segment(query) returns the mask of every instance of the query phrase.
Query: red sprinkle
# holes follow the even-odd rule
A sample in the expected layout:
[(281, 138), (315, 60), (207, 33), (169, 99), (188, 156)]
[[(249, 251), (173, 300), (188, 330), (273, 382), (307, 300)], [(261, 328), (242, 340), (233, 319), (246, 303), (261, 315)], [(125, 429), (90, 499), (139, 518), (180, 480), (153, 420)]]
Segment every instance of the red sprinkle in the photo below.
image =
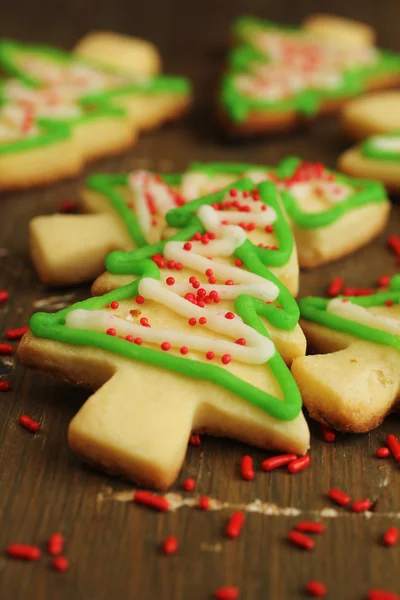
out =
[(169, 351), (171, 347), (171, 344), (168, 342), (166, 341), (161, 344), (161, 349), (164, 351)]
[(315, 580), (312, 580), (307, 583), (305, 589), (308, 595), (321, 598), (326, 596), (327, 592), (327, 588), (326, 585), (319, 581)]
[(234, 264), (239, 267), (243, 265), (243, 261), (242, 260), (238, 258), (239, 259), (236, 259)]
[(135, 297), (136, 303), (141, 304), (145, 303), (144, 302), (144, 298), (143, 297), (139, 295), (138, 297), (137, 295), (136, 299)]
[(119, 302), (115, 301), (113, 301), (112, 303), (111, 301), (110, 307), (115, 310), (116, 308), (117, 310), (119, 306)]
[(337, 504), (341, 506), (347, 506), (350, 502), (350, 497), (344, 492), (338, 489), (334, 488), (332, 488), (328, 493), (329, 498), (331, 499)]
[(10, 545), (7, 549), (7, 554), (12, 557), (24, 560), (33, 561), (38, 560), (41, 556), (41, 550), (36, 546), (29, 545), (23, 544), (15, 543)]
[(386, 437), (386, 442), (396, 462), (400, 462), (400, 444), (397, 438), (392, 434), (391, 434)]
[(396, 545), (399, 539), (399, 530), (395, 526), (391, 526), (384, 534), (382, 540), (384, 545), (390, 547)]
[(291, 461), (288, 465), (288, 471), (293, 474), (298, 472), (310, 465), (311, 459), (310, 455), (306, 455)]
[(388, 299), (387, 301), (386, 299), (385, 305), (389, 307), (393, 306), (393, 300)]
[(163, 543), (162, 550), (163, 548), (163, 553), (167, 555), (172, 555), (176, 553), (179, 547), (177, 538), (174, 536), (168, 536)]
[(20, 425), (32, 433), (35, 433), (39, 431), (40, 427), (40, 423), (32, 419), (27, 415), (22, 415), (19, 420)]
[(398, 594), (391, 592), (379, 589), (373, 589), (369, 591), (367, 596), (367, 600), (400, 600), (400, 596)]
[(166, 282), (167, 285), (171, 286), (175, 284), (175, 279), (172, 277), (167, 277)]
[(228, 313), (225, 313), (225, 317), (226, 319), (231, 320), (235, 318), (235, 317), (234, 313), (230, 312), (226, 312)]
[(67, 558), (63, 556), (57, 556), (52, 562), (52, 566), (56, 571), (61, 572), (68, 570), (69, 566), (69, 562)]
[(222, 363), (225, 364), (225, 365), (230, 363), (232, 359), (230, 354), (224, 354), (221, 358)]
[(9, 295), (8, 291), (4, 290), (0, 290), (0, 304), (8, 300), (9, 299)]
[(351, 506), (351, 510), (354, 512), (363, 512), (367, 511), (371, 508), (372, 504), (373, 503), (369, 500), (367, 499), (364, 499), (353, 502)]
[(379, 458), (386, 458), (390, 455), (390, 451), (389, 448), (385, 447), (381, 447), (376, 450), (376, 456)]
[(331, 442), (335, 441), (336, 434), (335, 433), (332, 429), (324, 424), (321, 424), (321, 428), (323, 436), (326, 442)]
[(261, 464), (262, 469), (266, 471), (270, 471), (280, 467), (285, 466), (297, 459), (296, 455), (292, 453), (287, 453), (289, 454), (284, 454), (275, 456), (264, 460)]
[(204, 317), (200, 317), (199, 322), (199, 324), (203, 325), (207, 323), (207, 319)]
[(195, 318), (193, 317), (188, 320), (188, 324), (191, 326), (195, 326), (197, 322)]
[(202, 445), (201, 444), (201, 439), (199, 435), (197, 434), (192, 434), (189, 438), (189, 445), (196, 446)]
[(59, 533), (55, 533), (50, 536), (48, 543), (48, 549), (49, 553), (53, 556), (59, 555), (62, 553), (64, 545), (64, 540), (63, 536)]
[(9, 344), (4, 343), (0, 343), (0, 355), (11, 355), (13, 350), (11, 345)]
[(236, 586), (224, 586), (226, 587), (221, 587), (216, 589), (214, 592), (214, 597), (218, 600), (235, 600), (239, 597), (240, 591)]
[(334, 297), (338, 295), (341, 291), (343, 287), (344, 283), (344, 279), (340, 277), (336, 277), (338, 278), (333, 279), (328, 288), (328, 296), (330, 297)]
[(62, 203), (59, 207), (59, 212), (62, 213), (70, 213), (76, 211), (78, 206), (77, 202), (67, 200)]
[(371, 288), (345, 288), (342, 293), (345, 296), (364, 296), (371, 295), (375, 294), (375, 290)]
[(195, 488), (195, 480), (192, 478), (187, 478), (183, 483), (183, 489), (186, 491), (193, 491)]
[(107, 335), (114, 336), (116, 335), (116, 331), (115, 328), (108, 328), (106, 332)]
[(8, 391), (11, 389), (11, 385), (9, 381), (0, 381), (0, 392), (3, 392)]
[(378, 279), (377, 283), (379, 287), (385, 287), (389, 286), (391, 280), (391, 276), (389, 275), (383, 275)]
[(241, 465), (241, 474), (243, 478), (244, 479), (249, 481), (254, 479), (255, 474), (254, 471), (253, 465), (253, 461), (252, 457), (246, 455), (242, 458)]
[(398, 256), (400, 256), (400, 236), (394, 234), (390, 236), (389, 235), (387, 242), (390, 249)]
[(205, 496), (201, 496), (199, 500), (199, 508), (204, 511), (208, 511), (210, 506), (210, 502), (209, 497)]
[(290, 542), (299, 547), (307, 550), (311, 550), (315, 547), (315, 542), (308, 536), (298, 531), (293, 530), (289, 532), (288, 538)]
[(186, 242), (183, 247), (185, 250), (190, 251), (192, 248), (192, 244), (190, 242)]
[(312, 521), (302, 521), (297, 523), (295, 529), (298, 531), (305, 533), (313, 533), (318, 534), (322, 533), (325, 529), (325, 527), (323, 523)]
[(214, 352), (210, 351), (209, 350), (206, 354), (207, 361), (208, 360), (213, 360), (215, 356)]
[(138, 345), (141, 345), (142, 343), (142, 338), (138, 337), (137, 336), (134, 340), (134, 343)]
[(245, 516), (243, 512), (237, 511), (231, 517), (227, 525), (225, 532), (227, 536), (232, 539), (238, 538), (240, 534), (245, 520)]
[(180, 348), (180, 352), (182, 355), (186, 355), (188, 353), (189, 349), (186, 347), (182, 347)]
[(168, 501), (165, 497), (159, 496), (150, 492), (139, 490), (134, 493), (133, 498), (134, 502), (154, 509), (160, 511), (169, 511), (169, 505)]

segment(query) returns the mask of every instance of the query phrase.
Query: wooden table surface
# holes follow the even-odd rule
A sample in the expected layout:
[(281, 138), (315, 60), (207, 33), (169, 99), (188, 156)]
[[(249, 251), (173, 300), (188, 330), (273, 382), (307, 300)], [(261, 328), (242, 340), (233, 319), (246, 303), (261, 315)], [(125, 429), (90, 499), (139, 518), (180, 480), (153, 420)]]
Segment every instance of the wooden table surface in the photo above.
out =
[[(14, 390), (0, 397), (0, 552), (15, 541), (41, 545), (45, 555), (39, 563), (23, 563), (0, 556), (0, 597), (5, 600), (102, 600), (118, 598), (149, 600), (211, 599), (213, 590), (220, 585), (238, 585), (244, 600), (290, 600), (303, 597), (303, 586), (312, 577), (326, 582), (330, 599), (362, 600), (372, 586), (400, 592), (399, 562), (400, 546), (387, 550), (379, 541), (387, 526), (400, 523), (400, 473), (393, 460), (379, 461), (373, 454), (389, 432), (399, 433), (399, 419), (391, 416), (380, 429), (363, 436), (338, 435), (335, 444), (323, 442), (318, 425), (312, 422), (312, 467), (295, 477), (284, 472), (258, 473), (252, 483), (243, 481), (237, 471), (243, 453), (250, 453), (258, 466), (266, 453), (233, 442), (203, 438), (201, 447), (190, 447), (182, 474), (173, 490), (180, 494), (181, 481), (190, 475), (197, 480), (196, 494), (205, 494), (224, 502), (221, 510), (204, 513), (193, 507), (183, 507), (167, 514), (158, 514), (122, 501), (133, 487), (84, 466), (68, 449), (66, 438), (68, 423), (86, 397), (86, 393), (29, 371), (5, 359), (0, 364), (0, 377), (8, 373)], [(50, 0), (4, 0), (0, 22), (0, 36), (51, 44), (68, 49), (87, 31), (103, 28), (138, 35), (152, 40), (160, 47), (167, 72), (185, 74), (195, 82), (196, 106), (186, 121), (143, 137), (130, 154), (93, 163), (80, 178), (37, 191), (5, 195), (1, 200), (0, 239), (0, 289), (9, 289), (12, 300), (0, 308), (0, 336), (7, 328), (26, 325), (37, 301), (46, 297), (55, 308), (54, 295), (68, 302), (88, 296), (89, 287), (55, 290), (43, 289), (31, 267), (27, 249), (27, 226), (31, 216), (54, 212), (63, 200), (74, 198), (85, 177), (92, 172), (124, 172), (136, 167), (184, 169), (189, 161), (218, 159), (275, 163), (290, 153), (323, 161), (333, 167), (338, 154), (346, 145), (334, 119), (316, 124), (310, 129), (262, 141), (232, 145), (220, 139), (213, 123), (212, 104), (215, 82), (230, 20), (239, 14), (251, 13), (296, 25), (305, 15), (327, 8), (317, 1), (205, 0), (196, 4), (181, 0), (134, 2), (119, 0), (71, 0), (61, 3)], [(380, 274), (396, 272), (395, 260), (385, 245), (386, 236), (400, 229), (400, 205), (396, 205), (387, 230), (374, 243), (342, 261), (301, 275), (301, 294), (322, 293), (333, 276), (343, 275), (349, 285), (373, 285)], [(381, 45), (399, 51), (400, 0), (361, 1), (331, 0), (329, 11), (362, 19), (376, 27)], [(316, 549), (308, 554), (287, 544), (286, 535), (298, 518), (323, 518), (327, 531), (316, 540)], [(354, 499), (367, 497), (377, 502), (371, 519), (342, 510), (335, 513), (320, 512), (331, 506), (324, 494), (333, 486), (348, 490)], [(258, 500), (276, 505), (272, 515), (247, 511), (245, 528), (239, 541), (226, 540), (222, 531), (235, 506)], [(55, 531), (63, 532), (71, 570), (61, 575), (52, 570), (45, 549), (48, 536)], [(175, 557), (162, 556), (158, 546), (170, 533), (178, 536), (181, 548)], [(43, 423), (40, 433), (34, 436), (18, 426), (18, 417), (26, 412)], [(297, 516), (286, 507), (298, 509)]]

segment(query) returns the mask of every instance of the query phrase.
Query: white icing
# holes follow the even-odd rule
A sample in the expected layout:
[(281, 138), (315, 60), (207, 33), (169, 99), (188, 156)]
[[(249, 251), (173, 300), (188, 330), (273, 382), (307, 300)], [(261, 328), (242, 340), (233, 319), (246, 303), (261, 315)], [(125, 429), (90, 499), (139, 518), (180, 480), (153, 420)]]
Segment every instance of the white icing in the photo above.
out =
[(368, 142), (373, 145), (376, 149), (386, 151), (397, 153), (400, 153), (400, 136), (395, 136), (389, 135), (391, 136), (378, 136), (372, 137)]
[(30, 110), (21, 106), (15, 105), (7, 104), (0, 108), (0, 142), (13, 142), (36, 134), (40, 131), (34, 123), (33, 116)]
[(400, 319), (375, 314), (367, 310), (363, 307), (354, 304), (349, 301), (343, 301), (343, 299), (332, 299), (327, 306), (327, 311), (349, 320), (372, 327), (395, 335), (400, 336)]
[(149, 205), (148, 198), (150, 198), (156, 210), (158, 215), (164, 216), (171, 209), (176, 208), (176, 204), (174, 199), (175, 195), (172, 189), (150, 171), (135, 171), (130, 174), (128, 178), (128, 185), (133, 193), (135, 212), (138, 221), (142, 231), (146, 238), (151, 230), (153, 217)]
[(218, 173), (213, 176), (209, 176), (208, 174), (194, 171), (185, 173), (182, 178), (181, 187), (182, 194), (187, 201), (189, 201), (211, 193), (219, 191), (239, 178), (249, 178), (256, 184), (266, 181), (271, 180), (271, 176), (264, 170), (255, 168), (244, 172), (239, 175), (231, 175), (223, 173)]
[[(217, 355), (230, 354), (232, 358), (245, 363), (260, 364), (267, 362), (276, 351), (273, 342), (245, 324), (239, 316), (234, 313), (234, 319), (227, 319), (224, 314), (193, 304), (182, 296), (194, 289), (188, 282), (175, 282), (171, 287), (163, 282), (149, 278), (144, 278), (139, 282), (138, 293), (147, 300), (152, 300), (166, 307), (183, 317), (199, 319), (204, 316), (208, 321), (202, 327), (235, 340), (242, 337), (247, 341), (245, 346), (216, 338), (204, 338), (195, 334), (143, 326), (132, 323), (132, 319), (122, 319), (105, 310), (93, 311), (78, 309), (69, 313), (66, 320), (67, 326), (104, 332), (113, 327), (119, 336), (128, 336), (139, 337), (145, 342), (157, 344), (167, 341), (174, 347), (186, 346), (190, 349), (205, 352), (212, 350)], [(257, 275), (237, 267), (218, 263), (205, 257), (230, 257), (238, 247), (242, 245), (246, 238), (244, 231), (239, 227), (231, 225), (223, 226), (218, 212), (212, 206), (204, 205), (199, 210), (197, 215), (207, 230), (216, 234), (216, 238), (205, 245), (198, 241), (191, 242), (192, 246), (190, 250), (184, 250), (184, 242), (172, 241), (165, 244), (164, 253), (165, 259), (177, 261), (192, 271), (203, 273), (210, 268), (217, 279), (234, 281), (234, 285), (222, 285), (200, 284), (208, 292), (215, 290), (221, 299), (234, 299), (243, 293), (266, 302), (273, 302), (279, 296), (279, 288), (274, 284)]]
[(294, 196), (298, 200), (307, 199), (310, 195), (315, 194), (333, 204), (339, 203), (345, 200), (352, 195), (353, 189), (347, 185), (332, 181), (322, 181), (317, 178), (310, 181), (289, 184), (287, 188), (290, 194)]

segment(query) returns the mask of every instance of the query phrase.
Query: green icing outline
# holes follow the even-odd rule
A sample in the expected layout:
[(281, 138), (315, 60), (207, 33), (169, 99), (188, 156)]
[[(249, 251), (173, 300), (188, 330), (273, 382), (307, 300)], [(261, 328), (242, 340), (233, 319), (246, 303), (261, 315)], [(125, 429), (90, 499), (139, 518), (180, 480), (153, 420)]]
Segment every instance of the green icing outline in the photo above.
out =
[[(29, 325), (32, 332), (36, 337), (56, 340), (60, 342), (86, 346), (92, 346), (149, 364), (164, 367), (186, 376), (201, 380), (208, 380), (221, 386), (277, 419), (286, 421), (295, 419), (301, 411), (302, 401), (297, 385), (290, 372), (277, 350), (267, 363), (280, 386), (283, 393), (283, 401), (261, 390), (233, 375), (222, 367), (168, 354), (164, 352), (140, 346), (124, 340), (110, 336), (105, 333), (67, 327), (65, 323), (65, 317), (70, 311), (80, 308), (92, 310), (100, 309), (114, 300), (120, 301), (135, 297), (138, 293), (140, 278), (131, 283), (99, 297), (92, 298), (75, 304), (54, 314), (36, 313), (31, 317)], [(296, 325), (298, 317), (298, 306), (284, 286), (263, 266), (246, 241), (237, 251), (237, 255), (243, 257), (245, 264), (258, 264), (257, 269), (266, 269), (267, 279), (274, 282), (279, 288), (280, 292), (278, 298), (281, 302), (282, 310), (246, 295), (241, 295), (235, 300), (234, 307), (245, 323), (269, 339), (269, 334), (260, 319), (260, 315), (268, 318), (270, 322), (278, 327), (283, 323), (288, 330), (287, 323), (292, 322), (291, 330)], [(160, 270), (151, 260), (135, 260), (130, 253), (130, 273), (160, 280)], [(286, 315), (285, 304), (291, 314)]]
[(400, 137), (400, 131), (383, 134), (378, 134), (370, 137), (361, 144), (360, 147), (361, 153), (366, 157), (378, 160), (400, 162), (400, 150), (396, 152), (397, 151), (384, 150), (377, 148), (374, 144), (374, 140), (379, 137), (380, 138)]
[[(396, 350), (400, 352), (400, 336), (371, 327), (339, 316), (326, 310), (330, 299), (314, 297), (310, 297), (300, 300), (299, 305), (301, 318), (318, 323), (326, 327), (340, 331), (368, 341), (392, 347)], [(400, 274), (392, 277), (390, 284), (390, 291), (362, 297), (355, 296), (351, 297), (344, 298), (354, 304), (362, 307), (383, 306), (388, 299), (396, 303), (400, 303)]]
[[(86, 189), (99, 193), (106, 198), (123, 221), (130, 237), (139, 248), (148, 244), (147, 243), (134, 212), (128, 207), (117, 188), (119, 186), (128, 186), (128, 174), (117, 175), (101, 174), (95, 174), (87, 178), (85, 185)], [(159, 174), (166, 184), (170, 186), (179, 185), (181, 178), (181, 174)]]
[(377, 50), (378, 56), (377, 63), (372, 66), (351, 68), (341, 72), (342, 84), (333, 90), (305, 90), (293, 95), (288, 99), (280, 100), (268, 100), (247, 97), (238, 90), (235, 84), (235, 77), (241, 72), (250, 73), (253, 65), (267, 62), (267, 55), (252, 45), (250, 39), (252, 29), (286, 31), (310, 38), (306, 31), (292, 27), (287, 27), (252, 17), (241, 17), (233, 24), (232, 31), (239, 42), (233, 49), (228, 57), (228, 71), (223, 75), (220, 91), (220, 100), (226, 112), (233, 122), (239, 123), (244, 122), (252, 111), (259, 112), (271, 112), (293, 111), (308, 117), (315, 116), (324, 100), (353, 97), (366, 89), (370, 78), (377, 74), (394, 72), (400, 74), (400, 55), (387, 51)]

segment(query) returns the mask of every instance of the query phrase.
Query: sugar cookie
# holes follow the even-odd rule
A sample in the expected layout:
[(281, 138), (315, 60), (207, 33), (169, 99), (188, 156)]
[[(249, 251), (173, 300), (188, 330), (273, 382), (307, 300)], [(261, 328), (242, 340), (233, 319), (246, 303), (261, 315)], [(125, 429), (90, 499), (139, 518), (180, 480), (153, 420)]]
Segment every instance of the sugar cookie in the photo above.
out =
[[(127, 175), (94, 175), (89, 178), (82, 192), (78, 208), (83, 214), (61, 214), (35, 217), (29, 224), (30, 252), (34, 266), (42, 282), (48, 285), (66, 285), (92, 281), (104, 271), (104, 262), (107, 254), (113, 250), (129, 250), (159, 241), (166, 224), (165, 215), (168, 210), (182, 204), (183, 200), (179, 192), (179, 175), (166, 175), (162, 177), (147, 171), (134, 171)], [(139, 215), (143, 216), (139, 222)]]
[(315, 14), (305, 19), (302, 24), (303, 29), (313, 35), (325, 41), (335, 45), (354, 46), (370, 46), (374, 45), (376, 37), (375, 31), (369, 26), (364, 23), (338, 16), (326, 14)]
[(330, 300), (319, 298), (307, 298), (300, 301), (301, 323), (310, 346), (316, 351), (324, 354), (296, 358), (293, 364), (292, 372), (299, 386), (306, 407), (313, 418), (338, 430), (360, 433), (368, 431), (378, 426), (389, 412), (394, 410), (400, 398), (400, 276), (392, 277), (390, 291), (362, 297), (338, 298)]
[[(92, 63), (69, 53), (50, 48), (27, 45), (11, 41), (1, 41), (0, 46), (0, 64), (5, 71), (17, 78), (2, 81), (0, 88), (0, 190), (30, 187), (56, 181), (64, 177), (77, 174), (88, 160), (119, 152), (130, 147), (135, 143), (138, 130), (159, 126), (164, 121), (178, 116), (185, 111), (189, 103), (190, 89), (187, 80), (178, 77), (137, 75), (112, 70), (97, 63)], [(65, 162), (61, 160), (65, 151)]]
[[(166, 277), (153, 261), (133, 259), (119, 261), (120, 273), (136, 273), (140, 279), (105, 295), (82, 302), (55, 314), (36, 313), (30, 321), (31, 331), (25, 335), (18, 349), (19, 358), (28, 366), (97, 390), (82, 407), (70, 424), (68, 437), (72, 449), (84, 460), (106, 471), (154, 488), (166, 488), (175, 480), (183, 462), (189, 437), (192, 431), (228, 436), (257, 446), (302, 454), (309, 448), (309, 431), (301, 410), (301, 398), (295, 383), (279, 352), (290, 362), (305, 351), (303, 334), (297, 324), (298, 308), (290, 294), (262, 263), (242, 228), (235, 225), (223, 226), (218, 210), (205, 203), (198, 211), (196, 219), (215, 234), (189, 243), (176, 239), (165, 244), (164, 253), (174, 273)], [(229, 259), (233, 254), (239, 257), (246, 269), (215, 259), (218, 255)], [(242, 190), (255, 185), (244, 179)], [(215, 273), (211, 283), (209, 268)]]
[[(400, 56), (381, 51), (368, 44), (359, 44), (359, 32), (351, 33), (351, 26), (347, 27), (346, 42), (340, 41), (340, 36), (336, 36), (335, 43), (304, 29), (289, 28), (251, 17), (238, 18), (233, 27), (233, 37), (236, 43), (228, 59), (228, 66), (222, 80), (220, 95), (221, 121), (228, 132), (244, 136), (286, 130), (321, 113), (336, 111), (348, 99), (368, 90), (395, 87), (400, 81)], [(354, 38), (355, 44), (348, 44), (349, 33)]]
[(362, 140), (373, 135), (377, 135), (390, 133), (394, 131), (400, 131), (400, 91), (396, 90), (391, 90), (372, 93), (352, 100), (343, 108), (341, 115), (341, 125), (343, 130), (348, 137), (357, 141)]
[(367, 139), (360, 144), (344, 152), (338, 159), (338, 168), (343, 172), (353, 176), (362, 177), (380, 180), (386, 186), (389, 191), (396, 193), (400, 193), (400, 130), (397, 132), (373, 136)]

